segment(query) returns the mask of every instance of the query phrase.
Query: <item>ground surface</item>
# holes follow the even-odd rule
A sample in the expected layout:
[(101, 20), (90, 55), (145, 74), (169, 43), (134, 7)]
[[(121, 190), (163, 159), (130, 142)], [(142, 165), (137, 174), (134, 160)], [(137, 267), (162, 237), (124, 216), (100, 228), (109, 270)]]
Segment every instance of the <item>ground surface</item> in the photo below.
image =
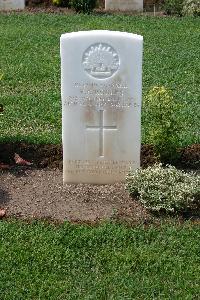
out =
[[(112, 218), (116, 218), (122, 220), (131, 220), (132, 223), (142, 223), (151, 221), (152, 217), (136, 200), (131, 198), (125, 189), (125, 185), (121, 183), (117, 183), (113, 185), (90, 185), (86, 184), (70, 185), (63, 186), (62, 179), (62, 151), (60, 145), (30, 145), (23, 143), (15, 144), (0, 144), (0, 161), (7, 168), (0, 168), (0, 208), (5, 208), (7, 216), (13, 216), (25, 218), (50, 218), (61, 221), (68, 220), (72, 221), (93, 222)], [(194, 145), (182, 150), (182, 154), (178, 165), (184, 168), (189, 167), (199, 170), (200, 154), (200, 145)], [(154, 163), (156, 159), (152, 146), (143, 145), (141, 158), (143, 168)], [(18, 154), (23, 158), (33, 163), (31, 166), (25, 166), (17, 165), (14, 160), (14, 153)]]
[(120, 214), (122, 216), (132, 217), (136, 222), (145, 220), (147, 214), (143, 208), (129, 196), (125, 189), (123, 184), (117, 183), (113, 185), (90, 185), (86, 184), (70, 185), (63, 186), (62, 181), (62, 171), (57, 169), (53, 170), (28, 170), (21, 167), (10, 172), (5, 172), (1, 175), (0, 202), (0, 206), (7, 209), (7, 216), (13, 216), (25, 218), (51, 218), (62, 221), (66, 220), (91, 222), (110, 218)]

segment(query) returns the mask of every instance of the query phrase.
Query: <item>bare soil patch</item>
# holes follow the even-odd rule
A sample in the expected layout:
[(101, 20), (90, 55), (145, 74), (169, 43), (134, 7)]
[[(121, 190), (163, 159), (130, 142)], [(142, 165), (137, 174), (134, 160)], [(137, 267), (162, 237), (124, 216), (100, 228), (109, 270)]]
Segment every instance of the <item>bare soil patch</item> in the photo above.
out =
[[(6, 209), (6, 217), (19, 217), (25, 219), (39, 219), (43, 218), (48, 219), (57, 220), (61, 222), (65, 220), (77, 222), (95, 223), (102, 220), (111, 219), (115, 219), (119, 221), (127, 221), (132, 224), (147, 224), (155, 221), (155, 217), (148, 212), (134, 199), (128, 194), (123, 183), (118, 183), (111, 185), (106, 185), (70, 184), (63, 186), (62, 179), (62, 149), (61, 145), (32, 145), (24, 143), (9, 143), (5, 144), (0, 144), (0, 162), (5, 164), (9, 167), (0, 169), (0, 209)], [(179, 167), (186, 168), (200, 169), (200, 145), (193, 145), (181, 150), (181, 158), (179, 162)], [(143, 167), (154, 164), (157, 160), (152, 145), (143, 145), (141, 153)], [(25, 166), (16, 165), (14, 158), (15, 153), (34, 164)]]
[(70, 184), (63, 186), (62, 181), (62, 170), (54, 169), (31, 170), (23, 167), (1, 174), (0, 205), (2, 208), (6, 208), (7, 216), (12, 216), (24, 218), (48, 218), (60, 221), (68, 220), (73, 221), (94, 222), (112, 218), (117, 216), (118, 214), (131, 217), (133, 222), (139, 222), (143, 221), (148, 217), (148, 213), (136, 202), (129, 196), (122, 183), (117, 183), (113, 185), (94, 185), (78, 184), (76, 185)]

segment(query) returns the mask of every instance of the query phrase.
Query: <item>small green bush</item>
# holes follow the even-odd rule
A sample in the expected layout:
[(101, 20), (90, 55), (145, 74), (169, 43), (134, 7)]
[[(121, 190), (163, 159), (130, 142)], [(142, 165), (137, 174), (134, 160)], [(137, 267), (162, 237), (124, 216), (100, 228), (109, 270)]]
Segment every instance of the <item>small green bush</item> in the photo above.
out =
[(200, 0), (185, 0), (184, 2), (183, 0), (183, 5), (182, 14), (185, 16), (200, 16)]
[(177, 148), (179, 144), (179, 137), (180, 125), (177, 119), (177, 114), (179, 107), (177, 103), (174, 100), (171, 92), (163, 87), (154, 87), (144, 98), (143, 106), (148, 116), (150, 116), (148, 126), (148, 135), (150, 143), (154, 144), (156, 152), (162, 162), (166, 163), (173, 162), (178, 158)]
[(76, 12), (80, 13), (84, 13), (88, 14), (92, 12), (92, 11), (96, 6), (96, 0), (71, 0), (70, 3), (72, 8), (74, 8)]
[(182, 16), (183, 0), (165, 0), (164, 3), (163, 7), (166, 14), (171, 15), (175, 15)]
[(126, 188), (131, 195), (138, 197), (139, 201), (148, 209), (154, 211), (176, 212), (187, 211), (193, 209), (198, 209), (200, 202), (200, 176), (198, 176), (193, 173), (184, 173), (183, 171), (179, 170), (172, 166), (168, 166), (164, 169), (161, 164), (157, 164), (152, 167), (149, 167), (145, 169), (138, 169), (134, 172), (129, 173), (126, 178)]

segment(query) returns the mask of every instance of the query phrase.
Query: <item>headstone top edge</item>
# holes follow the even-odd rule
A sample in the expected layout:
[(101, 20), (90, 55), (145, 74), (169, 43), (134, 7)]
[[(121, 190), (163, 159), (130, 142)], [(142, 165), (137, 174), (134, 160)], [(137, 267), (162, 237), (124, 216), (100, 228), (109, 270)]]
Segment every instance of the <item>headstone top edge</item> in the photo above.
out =
[(63, 40), (70, 38), (77, 37), (96, 37), (104, 35), (106, 36), (115, 37), (117, 36), (122, 37), (133, 39), (140, 41), (143, 41), (143, 36), (136, 34), (125, 32), (118, 31), (102, 30), (91, 30), (89, 31), (82, 31), (72, 32), (61, 34), (61, 35), (60, 39)]

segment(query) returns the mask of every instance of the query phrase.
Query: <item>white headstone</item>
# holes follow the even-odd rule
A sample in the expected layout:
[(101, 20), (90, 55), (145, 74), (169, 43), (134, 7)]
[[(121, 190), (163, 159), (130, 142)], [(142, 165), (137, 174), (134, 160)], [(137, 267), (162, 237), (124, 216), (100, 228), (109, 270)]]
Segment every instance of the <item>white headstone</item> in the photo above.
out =
[(25, 7), (25, 0), (0, 0), (0, 10), (13, 10), (24, 9)]
[(62, 128), (63, 150), (63, 179), (65, 183), (83, 183), (106, 184), (124, 180), (126, 174), (130, 168), (134, 169), (140, 167), (140, 141), (141, 113), (142, 59), (143, 37), (135, 34), (102, 30), (96, 31), (68, 33), (61, 35), (61, 83), (62, 105)]
[(112, 10), (129, 11), (142, 11), (143, 9), (143, 0), (105, 0), (105, 9), (108, 10)]

